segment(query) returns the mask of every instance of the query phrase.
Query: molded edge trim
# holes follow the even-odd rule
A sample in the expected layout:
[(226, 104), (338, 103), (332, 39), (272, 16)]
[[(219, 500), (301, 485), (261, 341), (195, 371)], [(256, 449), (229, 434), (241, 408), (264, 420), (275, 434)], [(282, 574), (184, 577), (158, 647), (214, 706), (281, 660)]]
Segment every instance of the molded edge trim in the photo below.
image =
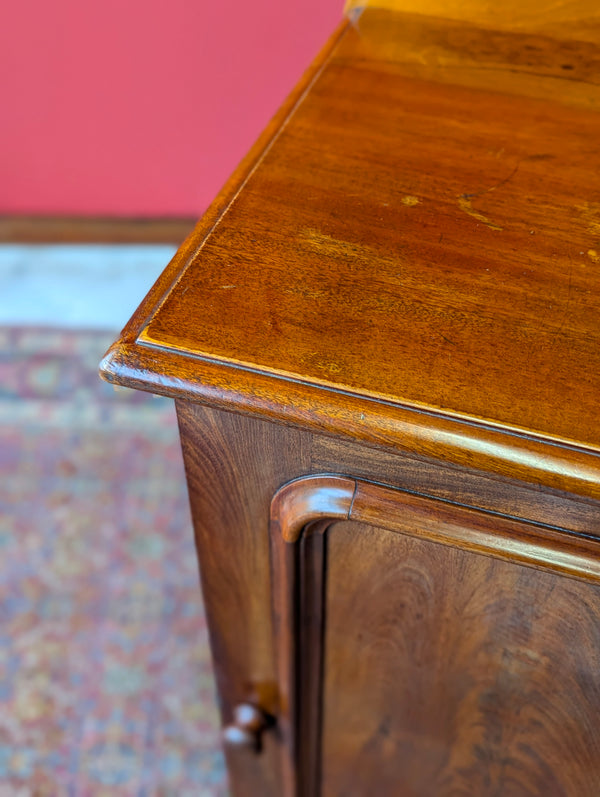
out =
[(523, 32), (552, 32), (564, 35), (577, 33), (594, 42), (593, 23), (600, 17), (596, 4), (589, 0), (570, 0), (566, 2), (547, 2), (525, 3), (520, 0), (506, 0), (502, 5), (502, 14), (497, 13), (496, 4), (484, 3), (479, 0), (346, 0), (344, 10), (346, 15), (367, 10), (384, 11), (399, 14), (416, 14), (467, 23), (481, 27), (518, 33)]
[[(285, 797), (311, 797), (319, 780), (320, 762), (321, 695), (324, 637), (324, 597), (326, 589), (326, 532), (333, 522), (348, 520), (502, 559), (516, 564), (532, 566), (563, 575), (600, 583), (600, 539), (593, 540), (469, 508), (432, 498), (427, 498), (395, 488), (348, 477), (323, 474), (298, 478), (282, 486), (274, 495), (271, 503), (269, 531), (272, 581), (272, 614), (279, 697), (277, 720), (281, 758), (281, 794)], [(302, 684), (304, 700), (300, 700), (299, 684)]]
[(506, 478), (536, 484), (600, 501), (600, 452), (579, 445), (574, 441), (562, 441), (508, 428), (503, 428), (427, 410), (392, 404), (239, 368), (199, 358), (174, 357), (161, 349), (118, 342), (109, 351), (101, 364), (101, 375), (106, 381), (244, 414), (253, 415), (376, 446), (498, 474)]
[(294, 543), (298, 541), (305, 527), (312, 522), (318, 520), (349, 519), (356, 483), (353, 479), (336, 476), (310, 476), (294, 480), (279, 489), (273, 498), (271, 506), (271, 525), (273, 532), (280, 533), (286, 543)]
[(527, 565), (596, 582), (600, 581), (600, 539), (591, 539), (537, 525), (528, 521), (488, 514), (481, 510), (407, 492), (400, 489), (343, 476), (317, 475), (297, 479), (283, 486), (272, 498), (270, 535), (281, 535), (284, 542), (293, 544), (299, 541), (305, 528), (317, 521), (322, 521), (319, 530), (324, 531), (332, 522), (343, 520), (362, 522), (388, 530), (503, 559), (518, 564)]

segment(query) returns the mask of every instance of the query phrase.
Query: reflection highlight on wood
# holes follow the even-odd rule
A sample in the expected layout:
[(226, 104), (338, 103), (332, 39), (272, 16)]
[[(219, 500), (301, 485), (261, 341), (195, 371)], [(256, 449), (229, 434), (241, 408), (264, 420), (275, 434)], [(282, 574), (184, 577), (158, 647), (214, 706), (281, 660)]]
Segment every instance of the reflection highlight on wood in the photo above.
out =
[(328, 543), (322, 745), (322, 797), (376, 795), (380, 797), (463, 797), (596, 797), (600, 780), (600, 737), (596, 719), (600, 696), (600, 586), (447, 546), (366, 524), (336, 522), (327, 533)]
[(325, 581), (328, 530), (332, 523), (349, 520), (431, 543), (438, 543), (458, 549), (466, 554), (485, 554), (518, 565), (532, 566), (546, 572), (600, 583), (600, 541), (510, 518), (500, 516), (344, 476), (318, 475), (294, 480), (280, 489), (272, 500), (270, 532), (273, 587), (273, 622), (277, 659), (279, 694), (278, 723), (282, 741), (281, 751), (284, 797), (312, 797), (320, 793), (321, 765), (322, 690)]
[(597, 43), (534, 32), (491, 30), (468, 22), (367, 8), (355, 25), (343, 25), (290, 103), (189, 240), (103, 364), (107, 379), (326, 433), (590, 497), (600, 498), (600, 432), (595, 420), (600, 390), (600, 310), (595, 259), (600, 251), (596, 188), (600, 60)]
[(585, 33), (586, 22), (590, 36), (589, 27), (600, 22), (600, 10), (595, 0), (522, 0), (505, 0), (501, 5), (493, 0), (347, 0), (345, 7), (346, 13), (367, 8), (385, 9), (405, 13), (414, 13), (450, 19), (467, 21), (478, 25), (507, 30), (532, 30), (559, 31), (564, 35), (572, 25), (578, 33)]
[(465, 18), (448, 18), (457, 3), (406, 3), (402, 12), (369, 8), (344, 23), (151, 292), (102, 364), (105, 379), (176, 397), (223, 716), (230, 723), (235, 705), (247, 701), (278, 720), (263, 736), (260, 756), (229, 746), (227, 756), (235, 797), (447, 796), (505, 797), (598, 797), (600, 779), (600, 554), (600, 427), (597, 422), (600, 391), (599, 197), (600, 41), (597, 10), (574, 2), (508, 3), (488, 25), (491, 3), (461, 3)]
[(497, 515), (377, 484), (342, 476), (319, 475), (297, 479), (284, 486), (275, 494), (271, 506), (271, 535), (282, 538), (288, 544), (297, 543), (305, 529), (325, 530), (324, 522), (344, 519), (373, 524), (394, 532), (411, 534), (438, 542), (528, 565), (541, 567), (557, 573), (592, 580), (600, 580), (600, 542), (570, 532)]
[(354, 480), (337, 476), (315, 476), (295, 480), (279, 489), (273, 499), (271, 506), (271, 523), (272, 533), (280, 534), (287, 543), (297, 542), (304, 529), (311, 521), (335, 518), (348, 519), (356, 485)]
[(270, 719), (261, 709), (250, 703), (241, 703), (234, 708), (232, 722), (223, 729), (223, 740), (226, 745), (236, 748), (243, 748), (255, 753), (259, 753), (261, 748), (261, 736), (263, 732), (270, 724)]

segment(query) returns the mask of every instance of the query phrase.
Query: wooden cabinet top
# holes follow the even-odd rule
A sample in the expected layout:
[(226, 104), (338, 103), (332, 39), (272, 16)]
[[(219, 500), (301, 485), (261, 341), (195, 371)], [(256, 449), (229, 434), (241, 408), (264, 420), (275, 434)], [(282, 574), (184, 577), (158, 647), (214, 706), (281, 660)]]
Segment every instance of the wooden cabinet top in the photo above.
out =
[(155, 286), (103, 363), (104, 376), (112, 381), (247, 412), (494, 471), (600, 498), (600, 50), (590, 34), (565, 25), (564, 33), (495, 31), (468, 23), (368, 8), (360, 17), (343, 24)]

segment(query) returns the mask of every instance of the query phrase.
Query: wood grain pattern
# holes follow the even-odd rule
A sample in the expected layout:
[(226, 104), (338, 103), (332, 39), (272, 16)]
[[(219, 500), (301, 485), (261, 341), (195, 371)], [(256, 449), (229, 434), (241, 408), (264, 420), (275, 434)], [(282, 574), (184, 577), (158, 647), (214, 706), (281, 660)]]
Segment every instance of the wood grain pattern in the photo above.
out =
[(348, 518), (356, 487), (354, 480), (340, 477), (323, 475), (295, 480), (279, 489), (271, 502), (269, 527), (272, 570), (272, 611), (278, 675), (279, 707), (277, 720), (282, 739), (282, 794), (286, 797), (301, 797), (318, 794), (320, 786), (320, 745), (319, 741), (322, 671), (323, 600), (325, 559), (323, 533), (334, 518)]
[[(600, 448), (600, 431), (588, 420), (600, 393), (600, 303), (593, 257), (596, 224), (600, 224), (595, 198), (595, 136), (600, 130), (598, 113), (537, 104), (517, 96), (485, 95), (459, 87), (419, 81), (378, 68), (376, 60), (349, 65), (351, 33), (335, 58), (262, 162), (202, 250), (202, 279), (181, 279), (140, 336), (140, 342), (385, 401), (442, 411)], [(576, 388), (579, 402), (564, 402), (566, 393)], [(326, 106), (327, 128), (319, 124)], [(295, 263), (283, 271), (277, 264)], [(347, 195), (361, 198), (348, 204)], [(404, 205), (407, 196), (418, 204)]]
[(280, 380), (240, 368), (232, 368), (228, 371), (213, 363), (199, 359), (175, 358), (158, 349), (142, 349), (130, 344), (120, 343), (115, 346), (101, 365), (103, 377), (111, 382), (191, 401), (199, 401), (217, 408), (258, 415), (267, 419), (281, 422), (395, 451), (407, 452), (475, 469), (481, 469), (510, 478), (595, 499), (600, 499), (600, 460), (596, 452), (551, 444), (527, 435), (516, 435), (407, 408), (380, 403), (334, 391), (326, 392), (313, 386)]
[(500, 7), (494, 0), (347, 0), (345, 8), (347, 14), (366, 8), (386, 9), (397, 12), (419, 14), (468, 22), (481, 26), (512, 31), (529, 30), (558, 33), (562, 37), (571, 36), (579, 38), (597, 40), (600, 23), (600, 12), (594, 0), (505, 0)]
[[(177, 406), (201, 573), (201, 579), (213, 655), (217, 663), (216, 675), (220, 706), (225, 727), (233, 722), (236, 705), (253, 703), (270, 717), (278, 713), (278, 693), (270, 618), (271, 591), (268, 531), (269, 506), (274, 492), (286, 481), (309, 470), (310, 448), (305, 436), (299, 431), (179, 402)], [(226, 750), (231, 785), (234, 797), (279, 797), (279, 741), (272, 729), (262, 733), (262, 749), (259, 756), (250, 749), (228, 746)]]
[(271, 538), (283, 540), (287, 545), (297, 543), (307, 531), (323, 533), (333, 521), (343, 519), (376, 525), (397, 533), (421, 536), (432, 541), (548, 570), (560, 575), (566, 575), (592, 581), (600, 581), (600, 541), (589, 536), (482, 511), (478, 509), (411, 493), (385, 485), (354, 479), (348, 476), (314, 475), (293, 480), (279, 489), (271, 501), (270, 518)]
[[(118, 352), (122, 345), (133, 344), (150, 317), (157, 309), (165, 296), (186, 270), (214, 228), (218, 225), (229, 206), (244, 187), (248, 179), (279, 134), (280, 127), (285, 126), (304, 96), (320, 73), (331, 51), (348, 26), (349, 22), (343, 21), (320, 52), (253, 146), (234, 171), (220, 192), (197, 224), (192, 234), (187, 238), (163, 273), (152, 287), (123, 330), (119, 339), (109, 352), (109, 356), (101, 370), (101, 375), (109, 381), (119, 381), (121, 358), (112, 364), (112, 354)], [(166, 379), (163, 388), (168, 388)]]
[(311, 446), (312, 470), (317, 473), (335, 472), (349, 474), (362, 481), (383, 481), (390, 486), (421, 495), (475, 507), (501, 515), (528, 520), (541, 525), (559, 527), (593, 537), (600, 537), (600, 506), (598, 502), (547, 489), (541, 490), (513, 479), (505, 479), (468, 468), (460, 468), (427, 459), (367, 446), (357, 446), (348, 441), (314, 434)]
[(451, 548), (357, 523), (336, 523), (327, 534), (329, 538), (323, 743), (323, 797), (358, 797), (365, 794), (414, 797), (496, 797), (503, 794), (512, 797), (596, 797), (600, 786), (600, 737), (596, 721), (600, 695), (600, 587)]
[[(497, 93), (531, 98), (537, 103), (543, 101), (588, 110), (597, 109), (599, 75), (598, 44), (600, 40), (600, 27), (582, 21), (575, 30), (563, 24), (555, 31), (518, 29), (502, 30), (495, 25), (484, 27), (474, 21), (422, 16), (415, 8), (415, 13), (398, 15), (384, 11), (362, 14), (354, 24), (360, 36), (355, 58), (378, 59), (380, 69), (426, 80), (491, 92), (492, 99)], [(464, 212), (477, 213), (477, 208), (465, 201), (463, 207)], [(533, 249), (531, 242), (526, 248)]]
[[(344, 23), (144, 301), (102, 364), (107, 380), (176, 397), (223, 721), (235, 741), (227, 751), (234, 795), (276, 797), (435, 796), (594, 797), (600, 793), (600, 739), (596, 720), (600, 706), (600, 428), (597, 422), (600, 391), (600, 148), (600, 63), (595, 10), (582, 1), (554, 3), (545, 25), (534, 6), (509, 2), (504, 31), (473, 14), (454, 20), (372, 8)], [(584, 7), (592, 15), (573, 23), (568, 14)], [(470, 0), (464, 9), (488, 9)]]
[(342, 28), (282, 119), (226, 189), (219, 202), (187, 244), (104, 363), (106, 379), (303, 426), (587, 496), (600, 497), (600, 434), (596, 420), (600, 390), (600, 299), (597, 276), (600, 224), (597, 189), (600, 83), (597, 50), (586, 43), (542, 35), (495, 33), (471, 25), (368, 9), (357, 26)]
[(296, 543), (306, 527), (313, 521), (349, 517), (356, 489), (356, 483), (353, 479), (337, 476), (320, 475), (296, 479), (279, 489), (271, 501), (270, 516), (271, 534), (281, 538), (287, 543)]
[[(434, 470), (422, 462), (404, 462), (397, 454), (393, 461), (385, 452), (346, 445), (254, 418), (217, 411), (180, 401), (178, 412), (220, 700), (225, 727), (232, 723), (239, 703), (251, 702), (278, 722), (262, 734), (260, 756), (251, 747), (226, 750), (234, 795), (280, 795), (285, 782), (290, 794), (302, 788), (314, 797), (313, 785), (319, 777), (321, 758), (314, 729), (320, 725), (323, 611), (322, 605), (325, 540), (322, 533), (333, 519), (357, 516), (380, 524), (395, 515), (399, 529), (412, 531), (416, 516), (433, 539), (444, 515), (429, 512), (432, 506), (473, 523), (471, 514), (463, 507), (456, 508), (446, 501), (433, 501), (405, 492), (402, 503), (393, 502), (383, 517), (371, 515), (370, 489), (388, 495), (387, 489), (355, 478), (313, 474), (331, 473), (346, 463), (358, 471), (370, 463), (370, 474), (380, 479), (408, 467), (413, 473), (410, 488), (431, 489), (432, 471), (440, 485), (446, 481), (453, 498), (465, 500), (486, 496), (488, 479), (476, 474), (469, 475), (449, 468)], [(585, 539), (598, 531), (598, 505), (586, 504), (584, 513), (577, 502), (556, 495), (545, 512), (556, 519), (579, 520), (570, 526), (584, 533), (572, 541), (593, 552), (592, 542)], [(534, 499), (521, 487), (498, 481), (496, 509), (511, 509), (535, 520)], [(280, 540), (282, 559), (271, 581), (267, 533), (270, 504), (272, 516), (271, 535)], [(523, 528), (514, 518), (500, 518), (484, 514), (484, 528), (511, 532)], [(273, 596), (278, 608), (275, 614), (276, 640), (287, 639), (276, 665), (269, 618)], [(294, 728), (306, 743), (296, 748), (292, 732)], [(294, 601), (300, 584), (302, 611), (298, 613)], [(509, 544), (504, 554), (510, 559), (520, 551)], [(293, 702), (300, 700), (305, 711), (298, 713)], [(301, 698), (293, 685), (302, 679)], [(299, 536), (307, 527), (316, 533)]]
[[(555, 621), (567, 606), (547, 607), (555, 588), (559, 594), (582, 595), (595, 620), (600, 619), (600, 541), (402, 492), (382, 485), (325, 474), (294, 480), (280, 489), (272, 501), (270, 530), (273, 583), (273, 611), (280, 700), (277, 720), (282, 738), (282, 796), (287, 797), (314, 797), (319, 794), (361, 795), (374, 788), (381, 794), (461, 794), (457, 782), (469, 793), (505, 794), (515, 774), (496, 768), (478, 754), (488, 730), (473, 732), (452, 728), (458, 738), (436, 738), (434, 702), (440, 700), (440, 711), (460, 714), (467, 723), (478, 725), (480, 717), (473, 705), (489, 675), (474, 664), (462, 674), (466, 682), (476, 677), (475, 695), (461, 696), (457, 704), (437, 693), (424, 712), (419, 703), (407, 709), (393, 689), (397, 682), (386, 668), (412, 666), (400, 643), (397, 654), (384, 653), (366, 669), (352, 663), (359, 653), (350, 654), (347, 646), (366, 635), (381, 635), (383, 645), (394, 645), (392, 626), (414, 637), (414, 644), (431, 650), (419, 676), (423, 689), (430, 676), (433, 690), (443, 688), (444, 667), (451, 681), (465, 664), (461, 656), (447, 668), (449, 651), (438, 637), (454, 633), (463, 606), (453, 618), (436, 616), (429, 628), (404, 628), (405, 578), (415, 565), (401, 563), (407, 536), (418, 538), (413, 547), (436, 564), (425, 577), (440, 602), (452, 606), (456, 593), (478, 591), (483, 598), (490, 590), (511, 596), (511, 608), (501, 598), (494, 609), (493, 622), (505, 623), (522, 601), (534, 600), (538, 612), (549, 608)], [(528, 752), (513, 767), (521, 769), (514, 794), (579, 794), (575, 791), (543, 791), (543, 786), (556, 787), (555, 765), (561, 773), (560, 759), (548, 758), (546, 734), (555, 734), (551, 719), (531, 743), (546, 764), (533, 766)], [(488, 628), (489, 618), (473, 609), (472, 629), (491, 635), (485, 644), (497, 646), (488, 663), (498, 678), (505, 679), (506, 660), (498, 653), (506, 639)], [(341, 520), (365, 523), (354, 553), (345, 552), (339, 564), (337, 535)], [(521, 709), (512, 701), (508, 703), (489, 698), (491, 709), (500, 713), (492, 733), (508, 733), (504, 715)], [(594, 583), (593, 592), (585, 593), (581, 587), (564, 587), (556, 577), (565, 575)], [(579, 755), (600, 746), (600, 735), (586, 743), (580, 732), (574, 746)], [(600, 653), (600, 636), (595, 634), (591, 660), (586, 665), (591, 678)], [(427, 596), (416, 592), (410, 602), (420, 620)], [(590, 773), (578, 773), (578, 784), (598, 785), (596, 768)], [(559, 651), (564, 639), (552, 629), (545, 640)], [(324, 752), (321, 757), (322, 689), (325, 694)], [(506, 742), (496, 740), (492, 755), (510, 754)], [(389, 724), (399, 724), (406, 739), (391, 739)], [(386, 691), (373, 706), (368, 696), (380, 687), (383, 678)], [(530, 664), (542, 661), (536, 641), (529, 652)], [(352, 673), (341, 688), (335, 668)], [(504, 567), (489, 563), (482, 553), (506, 560)], [(541, 593), (525, 594), (525, 584), (541, 585)], [(522, 574), (522, 563), (537, 568), (541, 574)], [(547, 671), (539, 679), (549, 702)], [(594, 711), (590, 710), (579, 720), (586, 730)], [(399, 692), (404, 702), (412, 693), (401, 683)], [(368, 630), (353, 628), (368, 615)], [(451, 546), (446, 560), (436, 544)], [(388, 532), (399, 534), (398, 553)], [(354, 607), (339, 626), (339, 612)], [(531, 779), (540, 791), (521, 787)], [(465, 646), (479, 645), (480, 633)], [(381, 544), (381, 529), (387, 531), (386, 544)], [(382, 631), (379, 613), (387, 618)], [(544, 578), (552, 585), (547, 593)], [(582, 657), (590, 654), (588, 643)], [(551, 655), (544, 650), (545, 664)], [(423, 732), (432, 738), (418, 739)], [(467, 772), (463, 758), (470, 760)], [(359, 587), (353, 582), (365, 578)]]
[(357, 481), (349, 519), (374, 524), (399, 533), (409, 533), (469, 551), (483, 553), (517, 563), (526, 564), (564, 575), (574, 576), (595, 582), (600, 580), (600, 545), (598, 540), (591, 540), (584, 536), (525, 523), (519, 520), (489, 515), (478, 510), (393, 490), (386, 486)]

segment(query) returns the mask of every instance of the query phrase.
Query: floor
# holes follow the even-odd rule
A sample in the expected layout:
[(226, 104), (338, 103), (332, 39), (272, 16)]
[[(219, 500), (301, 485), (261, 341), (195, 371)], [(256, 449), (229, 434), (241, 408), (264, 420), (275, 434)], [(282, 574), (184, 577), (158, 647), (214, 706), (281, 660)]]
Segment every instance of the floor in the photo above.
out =
[(124, 245), (0, 246), (0, 795), (31, 797), (224, 797), (227, 791), (206, 625), (202, 607), (176, 419), (172, 402), (135, 391), (115, 391), (97, 376), (98, 361), (173, 254), (175, 247)]
[(164, 245), (0, 245), (0, 325), (24, 325), (87, 329), (120, 330), (154, 281), (174, 254), (176, 247)]

